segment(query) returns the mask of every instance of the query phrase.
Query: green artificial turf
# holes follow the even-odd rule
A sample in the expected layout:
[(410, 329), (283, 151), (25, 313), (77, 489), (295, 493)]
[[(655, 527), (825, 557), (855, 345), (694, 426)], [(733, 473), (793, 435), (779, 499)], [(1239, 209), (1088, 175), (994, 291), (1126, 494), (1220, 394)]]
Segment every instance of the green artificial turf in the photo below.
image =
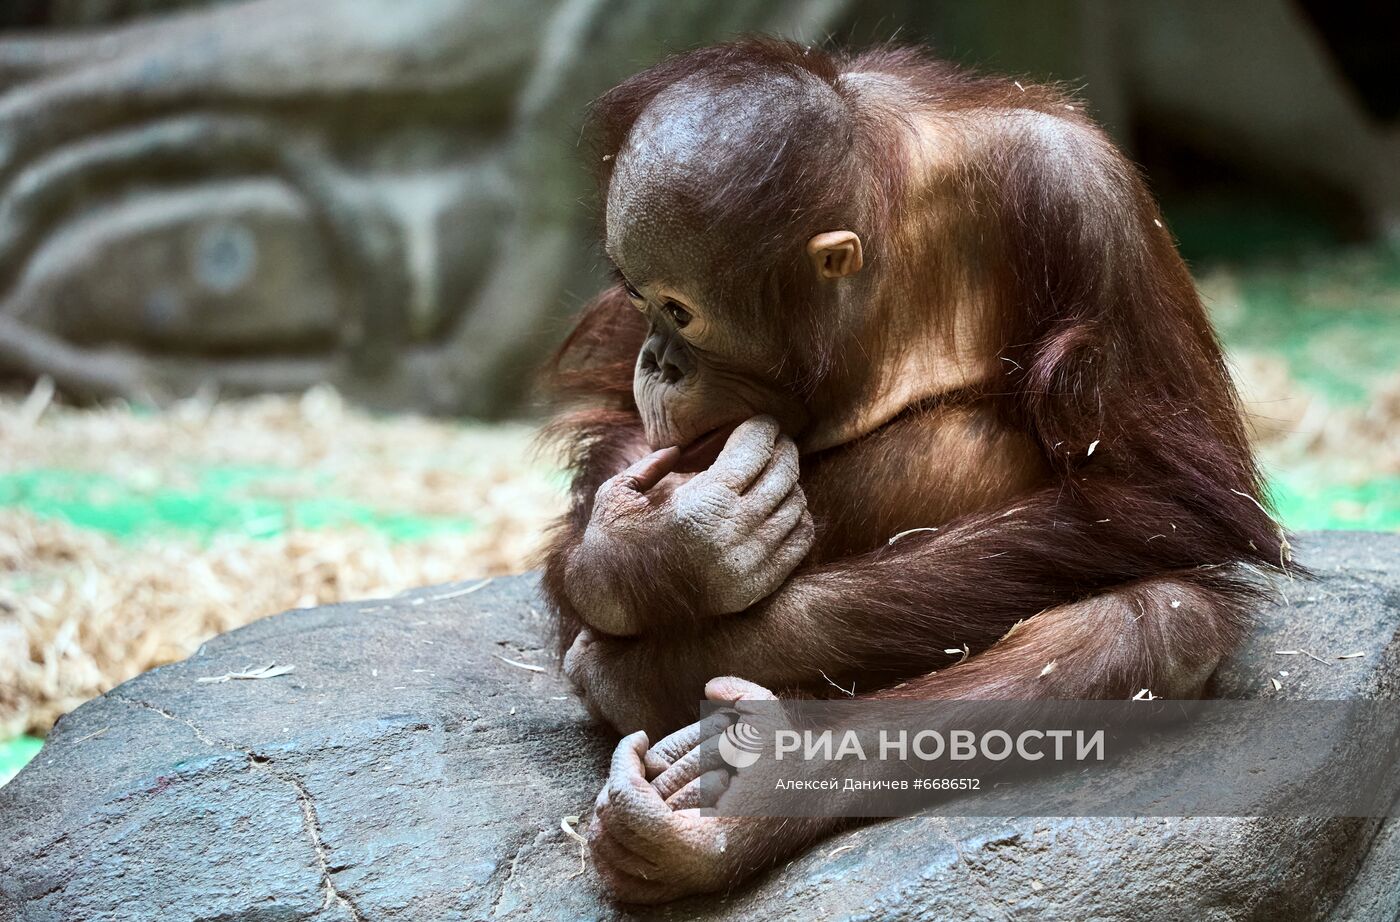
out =
[(35, 737), (27, 735), (8, 740), (0, 740), (0, 785), (4, 784), (20, 771), (39, 751), (43, 741)]
[[(1227, 267), (1236, 292), (1229, 305), (1211, 305), (1214, 321), (1227, 349), (1277, 356), (1286, 362), (1290, 379), (1301, 390), (1323, 397), (1333, 411), (1352, 411), (1366, 407), (1376, 386), (1400, 373), (1400, 248), (1378, 245), (1304, 252), (1279, 251)], [(1324, 462), (1307, 462), (1269, 470), (1271, 494), (1280, 520), (1290, 529), (1400, 529), (1400, 477), (1389, 471), (1338, 474), (1348, 458), (1331, 458)], [(1203, 276), (1215, 270), (1202, 266)]]
[(1287, 361), (1292, 380), (1339, 406), (1358, 405), (1368, 401), (1371, 388), (1383, 377), (1400, 372), (1400, 252), (1378, 247), (1344, 253), (1318, 254), (1233, 268), (1240, 295), (1240, 310), (1215, 310), (1214, 320), (1226, 346), (1273, 354)]
[(1269, 485), (1277, 516), (1291, 530), (1344, 529), (1400, 531), (1400, 476), (1380, 476), (1355, 484), (1328, 484), (1298, 472), (1275, 472)]
[(306, 481), (300, 474), (275, 468), (217, 466), (193, 471), (178, 485), (149, 485), (136, 480), (68, 469), (40, 469), (0, 474), (0, 507), (19, 507), (42, 517), (60, 518), (78, 526), (125, 539), (180, 534), (206, 540), (220, 534), (269, 539), (292, 529), (332, 529), (356, 526), (372, 529), (394, 540), (411, 541), (443, 533), (461, 533), (476, 527), (469, 519), (421, 516), (381, 511), (350, 499), (317, 495), (298, 487)]

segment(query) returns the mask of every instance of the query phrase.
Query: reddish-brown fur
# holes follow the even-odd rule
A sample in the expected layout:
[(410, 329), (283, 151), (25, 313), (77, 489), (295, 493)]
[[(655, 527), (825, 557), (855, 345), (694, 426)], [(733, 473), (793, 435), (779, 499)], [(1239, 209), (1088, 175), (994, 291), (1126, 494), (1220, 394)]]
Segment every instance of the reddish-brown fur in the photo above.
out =
[[(751, 248), (729, 270), (768, 278), (790, 346), (776, 361), (816, 409), (846, 382), (879, 382), (882, 369), (866, 366), (914, 311), (941, 323), (940, 305), (962, 294), (991, 311), (984, 349), (995, 371), (916, 402), (860, 439), (803, 455), (801, 482), (817, 525), (816, 547), (784, 587), (740, 617), (690, 622), (684, 548), (652, 547), (644, 558), (620, 562), (638, 604), (665, 613), (666, 632), (633, 640), (617, 661), (635, 697), (635, 727), (672, 730), (690, 718), (707, 678), (731, 673), (789, 693), (823, 694), (833, 682), (884, 698), (1126, 698), (1145, 687), (1160, 695), (1191, 695), (1244, 635), (1259, 583), (1250, 574), (1281, 568), (1287, 544), (1256, 498), (1263, 496), (1219, 345), (1184, 264), (1142, 180), (1073, 99), (1058, 90), (972, 75), (908, 49), (880, 49), (848, 57), (779, 42), (749, 41), (675, 57), (620, 85), (597, 104), (593, 127), (602, 187), (634, 121), (660, 91), (690, 77), (738, 81), (775, 70), (823, 81), (845, 100), (844, 132), (788, 138), (788, 159), (763, 154), (775, 181), (736, 182), (695, 206), (698, 214), (740, 229), (742, 238), (785, 243)], [(573, 450), (573, 502), (544, 565), (544, 583), (566, 648), (582, 627), (564, 589), (564, 560), (584, 531), (597, 487), (647, 450), (630, 382), (645, 322), (615, 287), (589, 305), (557, 357), (553, 381), (568, 411), (553, 429)], [(801, 261), (774, 258), (813, 232), (842, 226), (826, 216), (847, 213), (858, 200), (867, 262), (877, 269), (865, 321), (791, 307), (819, 302)], [(795, 822), (739, 832), (767, 840), (749, 850), (755, 865), (830, 827)], [(921, 151), (918, 120), (953, 126), (947, 150)], [(930, 187), (912, 166), (925, 154), (947, 164)], [(876, 75), (880, 92), (856, 94), (852, 74)], [(843, 164), (840, 170), (801, 172), (813, 158)], [(944, 651), (965, 646), (973, 654), (965, 663)]]

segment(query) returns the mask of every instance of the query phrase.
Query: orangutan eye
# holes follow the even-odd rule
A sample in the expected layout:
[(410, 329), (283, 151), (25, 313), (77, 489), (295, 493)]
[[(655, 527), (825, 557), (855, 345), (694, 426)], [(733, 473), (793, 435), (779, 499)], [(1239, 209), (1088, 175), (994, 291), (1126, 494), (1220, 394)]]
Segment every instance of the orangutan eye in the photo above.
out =
[(634, 301), (640, 301), (644, 300), (640, 292), (636, 289), (628, 282), (624, 280), (622, 283), (627, 296)]
[(683, 307), (678, 302), (669, 300), (664, 303), (663, 308), (679, 328), (684, 328), (690, 323), (692, 316), (690, 312)]

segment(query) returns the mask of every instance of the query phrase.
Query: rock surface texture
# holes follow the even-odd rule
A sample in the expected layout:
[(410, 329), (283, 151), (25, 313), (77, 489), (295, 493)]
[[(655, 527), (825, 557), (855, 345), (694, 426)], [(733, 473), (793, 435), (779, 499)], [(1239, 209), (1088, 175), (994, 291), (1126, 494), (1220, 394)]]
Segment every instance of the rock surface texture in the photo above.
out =
[[(0, 793), (0, 920), (379, 920), (615, 918), (628, 915), (600, 899), (592, 869), (580, 869), (580, 846), (559, 828), (564, 816), (587, 815), (613, 741), (594, 728), (551, 670), (535, 579), (520, 577), (422, 590), (396, 599), (288, 612), (217, 638), (184, 662), (152, 671), (83, 706), (62, 721), (34, 762)], [(641, 917), (728, 919), (1400, 919), (1400, 826), (1372, 819), (1085, 819), (910, 818), (847, 832), (736, 893), (650, 910)], [(1216, 674), (1215, 697), (1394, 698), (1400, 673), (1400, 535), (1328, 533), (1299, 540), (1299, 555), (1321, 578), (1284, 587), (1287, 598), (1266, 609), (1249, 647)], [(294, 667), (291, 673), (257, 680), (203, 681), (272, 664)], [(1328, 662), (1274, 655), (1281, 648), (1308, 649)], [(1269, 679), (1290, 670), (1280, 692)]]

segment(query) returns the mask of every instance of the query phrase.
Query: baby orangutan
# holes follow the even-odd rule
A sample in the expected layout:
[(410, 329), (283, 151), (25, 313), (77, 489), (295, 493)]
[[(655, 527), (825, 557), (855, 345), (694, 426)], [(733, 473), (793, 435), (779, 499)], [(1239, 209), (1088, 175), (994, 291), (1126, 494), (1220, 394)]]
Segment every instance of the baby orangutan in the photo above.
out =
[(1256, 588), (1241, 568), (1278, 568), (1282, 536), (1256, 500), (1261, 490), (1219, 347), (1183, 262), (1138, 174), (1073, 100), (1055, 90), (969, 74), (910, 50), (880, 49), (848, 57), (777, 41), (741, 41), (667, 59), (603, 96), (591, 115), (605, 209), (605, 248), (617, 280), (586, 309), (555, 362), (555, 385), (568, 407), (554, 427), (573, 451), (573, 502), (550, 547), (544, 579), (566, 652), (564, 669), (593, 712), (623, 734), (588, 834), (595, 866), (619, 901), (654, 902), (730, 886), (837, 828), (838, 819), (767, 820), (703, 815), (729, 779), (708, 741), (723, 723), (695, 722), (701, 699), (825, 696), (836, 684), (876, 699), (1120, 699), (1147, 688), (1160, 697), (1192, 697), (1245, 633)]

